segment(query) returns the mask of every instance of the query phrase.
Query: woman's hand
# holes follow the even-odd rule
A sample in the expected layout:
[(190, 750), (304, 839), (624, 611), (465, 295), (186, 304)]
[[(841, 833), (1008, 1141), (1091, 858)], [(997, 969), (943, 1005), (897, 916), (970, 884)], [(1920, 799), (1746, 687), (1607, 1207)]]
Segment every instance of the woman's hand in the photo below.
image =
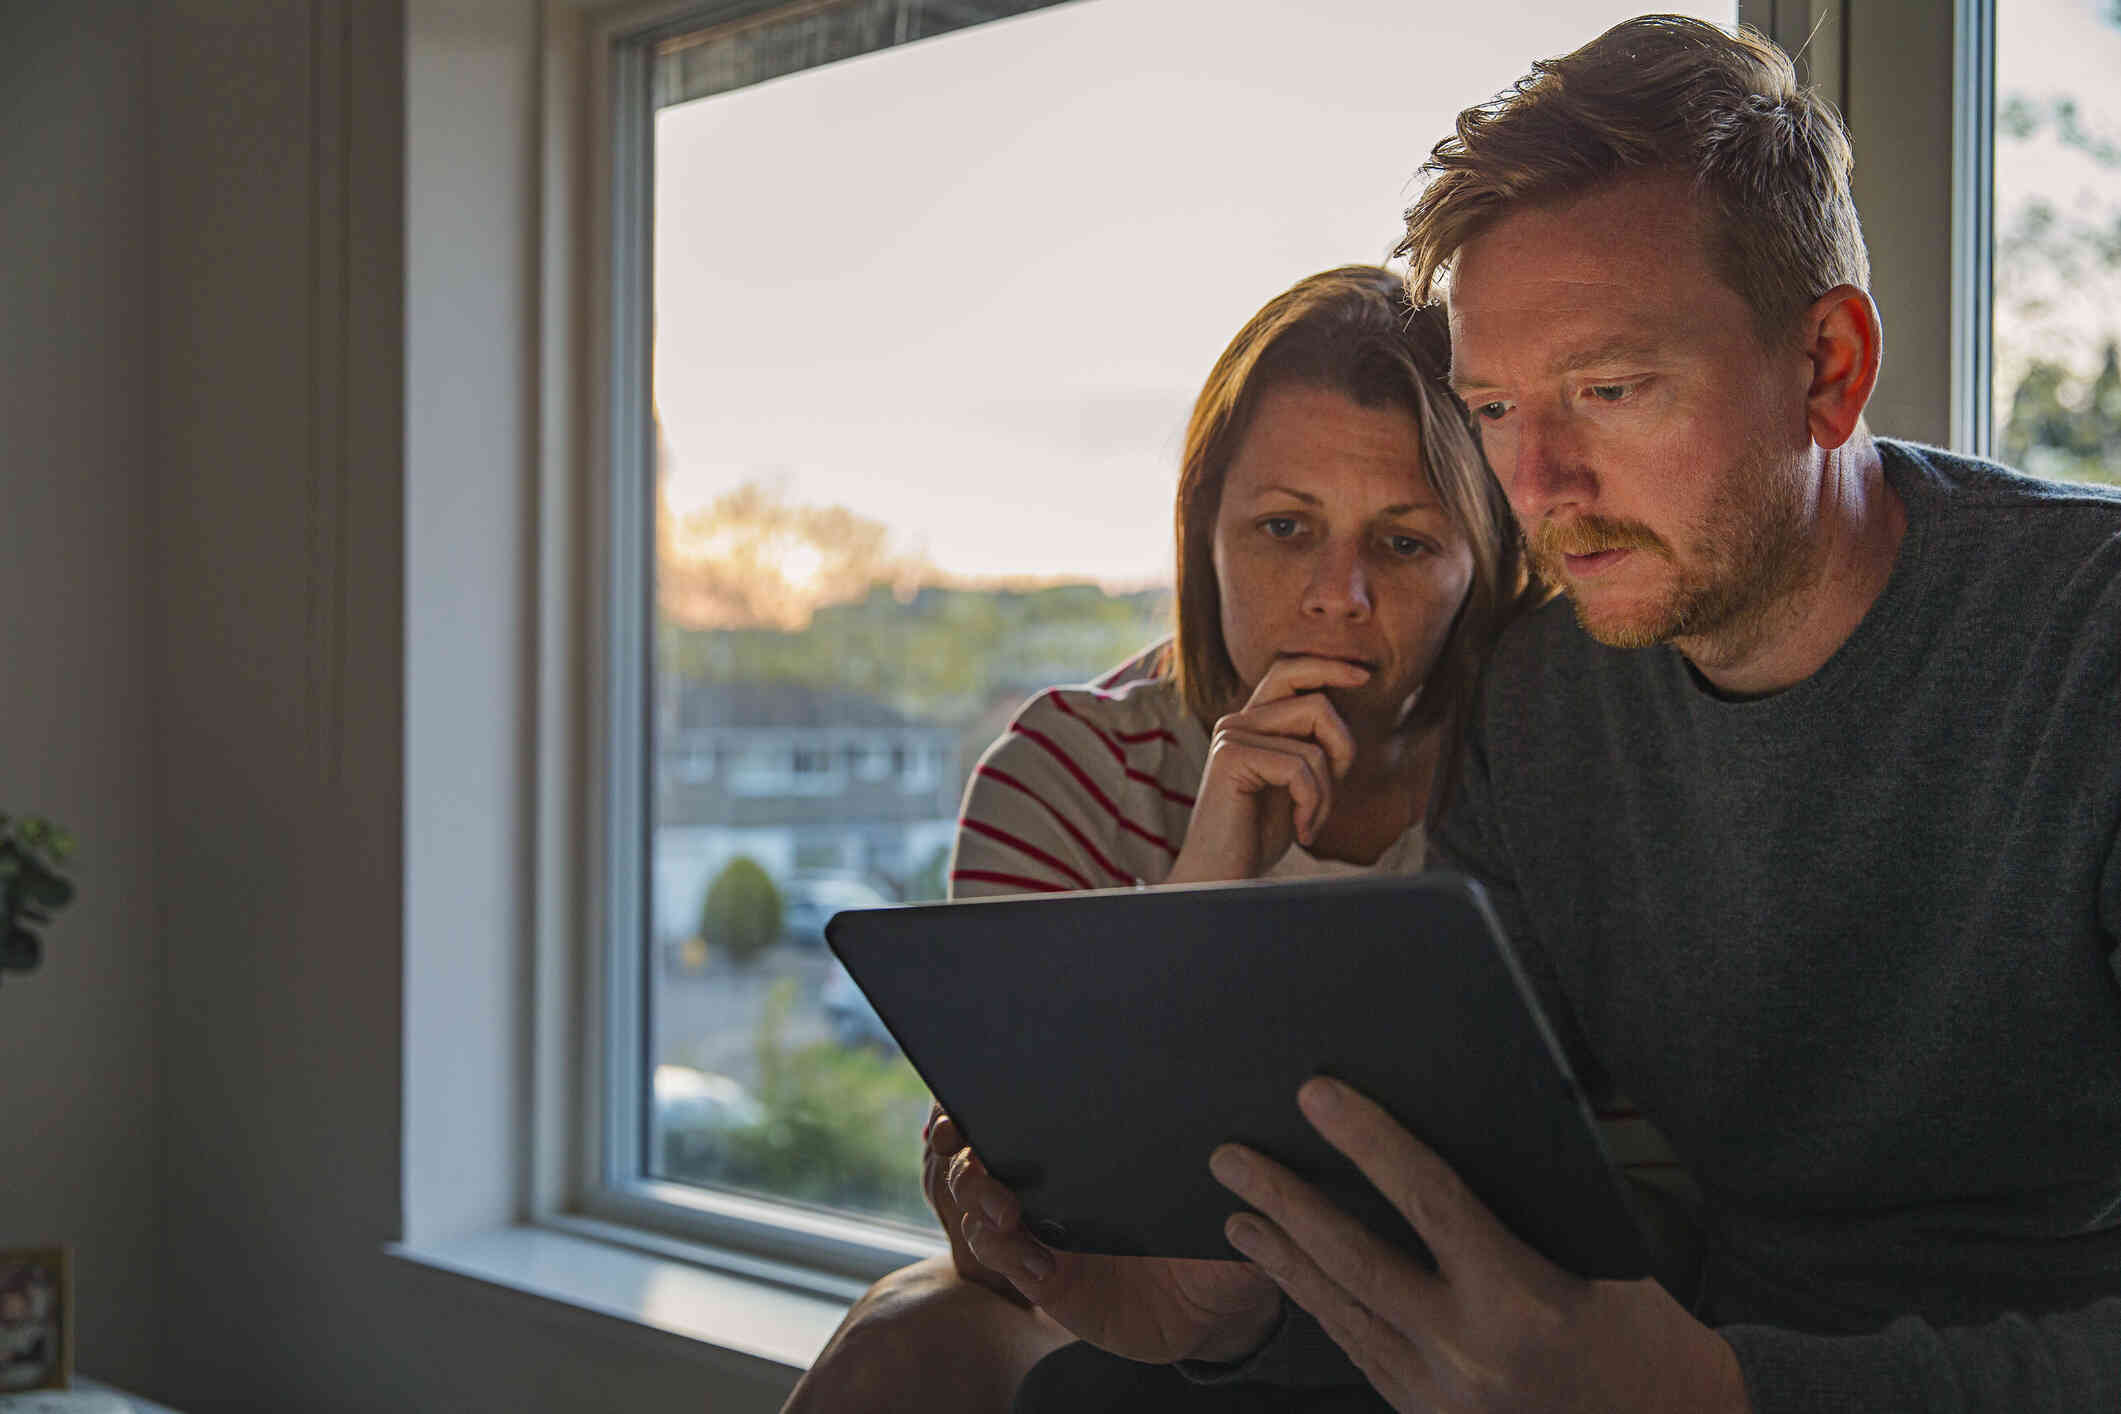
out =
[(1355, 745), (1348, 726), (1329, 701), (1323, 689), (1360, 687), (1371, 677), (1369, 668), (1332, 658), (1290, 657), (1275, 660), (1241, 710), (1218, 719), (1184, 843), (1166, 883), (1189, 883), (1254, 878), (1270, 869), (1295, 842), (1310, 845), (1332, 812), (1335, 788), (1355, 763)]
[(972, 1251), (964, 1235), (964, 1213), (952, 1195), (948, 1183), (949, 1167), (960, 1151), (970, 1153), (955, 1125), (936, 1103), (932, 1103), (922, 1153), (922, 1186), (949, 1242), (951, 1261), (959, 1277), (987, 1288), (1020, 1307), (1030, 1304), (1006, 1276), (984, 1265)]
[(1263, 1343), (1281, 1316), (1281, 1294), (1272, 1282), (1247, 1262), (1094, 1256), (1050, 1249), (1021, 1228), (1021, 1207), (1008, 1188), (990, 1175), (967, 1147), (950, 1164), (948, 1191), (962, 1218), (964, 1238), (984, 1271), (1006, 1277), (1027, 1301), (1077, 1338), (1141, 1363), (1169, 1363), (1183, 1358), (1231, 1363), (1248, 1355)]

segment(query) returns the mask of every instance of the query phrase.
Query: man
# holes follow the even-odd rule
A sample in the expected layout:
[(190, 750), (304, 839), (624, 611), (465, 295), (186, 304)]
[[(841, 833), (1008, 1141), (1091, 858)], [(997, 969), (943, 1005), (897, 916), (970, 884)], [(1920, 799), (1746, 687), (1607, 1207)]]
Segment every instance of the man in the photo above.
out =
[[(1357, 1093), (1314, 1079), (1301, 1107), (1410, 1217), (1440, 1259), (1435, 1274), (1414, 1267), (1264, 1157), (1229, 1145), (1212, 1168), (1256, 1213), (1232, 1218), (1228, 1236), (1279, 1291), (1203, 1281), (1177, 1264), (1121, 1264), (1048, 1252), (1019, 1230), (1009, 1196), (963, 1155), (952, 1182), (978, 1256), (1063, 1327), (1137, 1359), (1178, 1360), (1193, 1380), (1319, 1388), (1243, 1395), (1247, 1408), (1341, 1407), (1326, 1387), (1357, 1384), (1402, 1410), (2116, 1410), (2121, 1396), (2121, 499), (1870, 436), (1862, 420), (1883, 349), (1839, 126), (1766, 41), (1664, 16), (1625, 23), (1467, 115), (1434, 154), (1404, 245), (1417, 298), (1443, 293), (1451, 318), (1454, 376), (1539, 564), (1566, 595), (1509, 634), (1491, 667), (1459, 794), (1437, 839), (1442, 860), (1484, 881), (1585, 1075), (1626, 1092), (1669, 1139), (1700, 1187), (1705, 1258), (1694, 1290), (1576, 1280), (1520, 1244), (1431, 1153)], [(1072, 1408), (1063, 1350), (1031, 1372), (1019, 1408)]]

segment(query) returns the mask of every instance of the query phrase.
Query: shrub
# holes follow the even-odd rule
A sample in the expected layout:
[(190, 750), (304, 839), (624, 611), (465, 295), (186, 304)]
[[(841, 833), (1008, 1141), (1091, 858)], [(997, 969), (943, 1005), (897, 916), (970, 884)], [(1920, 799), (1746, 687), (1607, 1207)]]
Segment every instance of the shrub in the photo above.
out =
[(793, 979), (783, 979), (769, 993), (756, 1031), (761, 1119), (757, 1124), (714, 1134), (699, 1153), (683, 1153), (667, 1142), (665, 1160), (669, 1176), (746, 1189), (777, 1198), (881, 1215), (934, 1230), (934, 1220), (921, 1193), (919, 1128), (930, 1101), (917, 1075), (902, 1058), (818, 1042), (791, 1049), (783, 1036), (795, 989)]
[(739, 855), (730, 859), (714, 880), (706, 894), (699, 931), (704, 938), (727, 949), (733, 961), (749, 961), (778, 939), (782, 927), (783, 903), (780, 891), (765, 870), (749, 856)]

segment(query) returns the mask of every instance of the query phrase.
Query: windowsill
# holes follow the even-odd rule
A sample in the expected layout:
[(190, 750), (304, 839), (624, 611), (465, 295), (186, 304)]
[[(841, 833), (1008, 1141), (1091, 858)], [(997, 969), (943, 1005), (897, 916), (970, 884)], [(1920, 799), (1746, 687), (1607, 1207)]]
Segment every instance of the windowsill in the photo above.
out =
[(809, 1367), (845, 1314), (851, 1300), (793, 1289), (760, 1276), (743, 1276), (553, 1228), (513, 1226), (435, 1242), (391, 1244), (389, 1253), (428, 1267), (777, 1365), (798, 1373)]

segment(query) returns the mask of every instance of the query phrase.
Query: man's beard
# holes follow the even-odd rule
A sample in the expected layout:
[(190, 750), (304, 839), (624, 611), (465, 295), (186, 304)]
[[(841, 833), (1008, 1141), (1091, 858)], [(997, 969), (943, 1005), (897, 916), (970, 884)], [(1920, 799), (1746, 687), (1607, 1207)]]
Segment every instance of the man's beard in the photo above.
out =
[[(1526, 534), (1527, 551), (1543, 579), (1564, 589), (1585, 632), (1605, 646), (1632, 650), (1678, 639), (1720, 639), (1718, 656), (1734, 656), (1758, 638), (1774, 605), (1804, 580), (1807, 564), (1803, 510), (1795, 479), (1767, 458), (1755, 458), (1726, 479), (1723, 493), (1690, 537), (1692, 543), (1684, 564), (1665, 539), (1639, 521), (1591, 515), (1576, 516), (1564, 522), (1543, 521)], [(1597, 615), (1564, 570), (1562, 557), (1613, 549), (1628, 549), (1663, 560), (1672, 570), (1673, 580), (1660, 598), (1626, 613)]]

